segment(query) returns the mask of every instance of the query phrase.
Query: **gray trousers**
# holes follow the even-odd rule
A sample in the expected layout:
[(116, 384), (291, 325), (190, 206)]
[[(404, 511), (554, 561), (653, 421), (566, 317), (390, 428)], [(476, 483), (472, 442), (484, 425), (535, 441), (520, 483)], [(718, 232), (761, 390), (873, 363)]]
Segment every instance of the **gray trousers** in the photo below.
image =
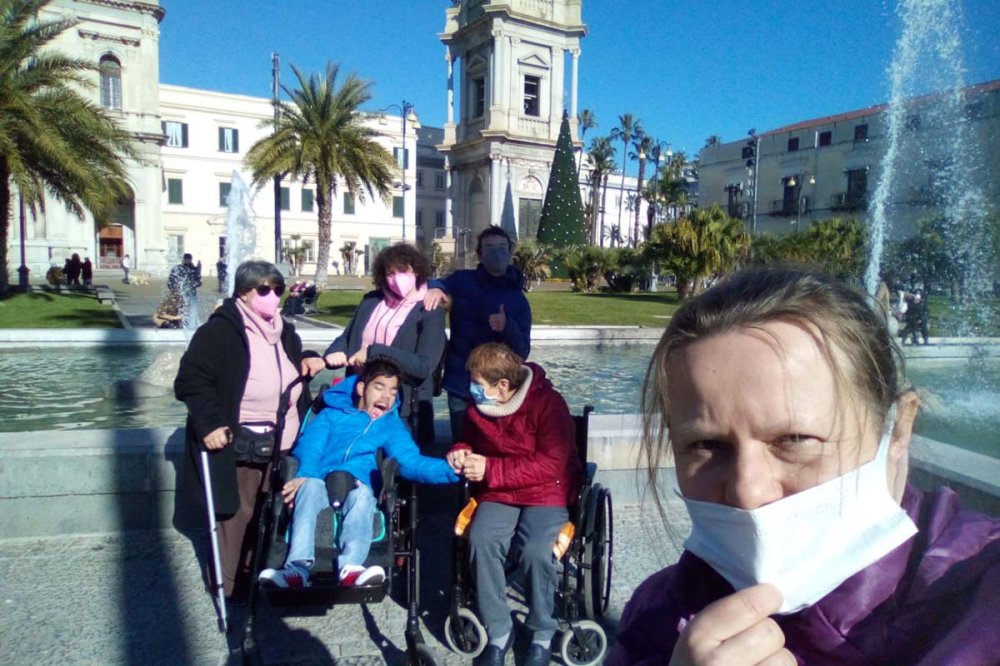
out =
[(551, 639), (559, 625), (554, 616), (556, 577), (555, 560), (552, 549), (558, 535), (568, 518), (566, 507), (520, 507), (484, 501), (477, 508), (469, 535), (471, 565), (475, 573), (477, 597), (480, 618), (486, 626), (491, 637), (502, 636), (512, 630), (512, 620), (506, 599), (507, 593), (504, 565), (515, 533), (521, 546), (518, 567), (524, 576), (526, 596), (529, 610), (525, 624), (538, 637)]

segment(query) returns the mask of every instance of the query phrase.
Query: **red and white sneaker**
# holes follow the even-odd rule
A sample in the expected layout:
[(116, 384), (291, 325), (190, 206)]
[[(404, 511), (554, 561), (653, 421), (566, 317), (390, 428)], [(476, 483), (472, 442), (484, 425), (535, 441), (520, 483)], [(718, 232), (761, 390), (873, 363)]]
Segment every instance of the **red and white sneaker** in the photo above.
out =
[(340, 574), (340, 584), (343, 586), (353, 586), (376, 585), (380, 584), (384, 581), (386, 576), (383, 568), (377, 565), (366, 568), (358, 565), (349, 565), (342, 568)]
[(262, 571), (258, 577), (258, 581), (283, 589), (298, 589), (310, 587), (309, 570), (293, 563), (289, 563), (280, 569), (269, 568)]

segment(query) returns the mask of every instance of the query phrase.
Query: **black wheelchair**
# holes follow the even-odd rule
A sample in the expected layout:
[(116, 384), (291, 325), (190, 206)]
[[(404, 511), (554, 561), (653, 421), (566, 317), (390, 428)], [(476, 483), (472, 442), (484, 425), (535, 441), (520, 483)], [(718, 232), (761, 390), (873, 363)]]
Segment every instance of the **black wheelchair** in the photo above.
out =
[[(563, 632), (558, 649), (564, 663), (573, 666), (591, 666), (602, 663), (608, 648), (607, 634), (599, 622), (604, 618), (610, 599), (613, 562), (613, 506), (611, 492), (594, 481), (598, 466), (587, 458), (588, 423), (593, 407), (586, 405), (581, 416), (575, 416), (577, 451), (586, 468), (577, 500), (568, 510), (574, 530), (570, 543), (557, 566), (559, 578), (556, 591), (556, 611)], [(468, 568), (468, 541), (456, 533), (453, 551), (453, 571), (450, 612), (445, 622), (445, 640), (452, 650), (473, 658), (481, 654), (487, 644), (487, 630), (471, 608), (475, 605), (475, 587)]]
[[(381, 565), (388, 575), (378, 584), (347, 586), (340, 585), (335, 563), (337, 558), (336, 512), (328, 506), (317, 518), (315, 562), (310, 574), (310, 586), (302, 589), (277, 588), (258, 584), (257, 576), (265, 568), (280, 568), (284, 563), (288, 548), (292, 514), (284, 503), (280, 490), (285, 481), (294, 477), (299, 462), (291, 456), (279, 456), (276, 450), (271, 468), (270, 489), (259, 525), (258, 544), (254, 562), (248, 613), (242, 636), (242, 652), (245, 663), (260, 663), (260, 656), (255, 634), (256, 603), (260, 597), (266, 598), (271, 605), (289, 607), (308, 605), (325, 606), (380, 603), (388, 595), (393, 579), (403, 583), (407, 620), (405, 635), (408, 663), (414, 666), (435, 666), (438, 662), (434, 651), (426, 643), (419, 626), (419, 556), (416, 545), (416, 533), (418, 521), (416, 485), (400, 479), (396, 459), (378, 456), (381, 486), (374, 488), (379, 505), (374, 518), (372, 545), (364, 566)], [(322, 386), (303, 425), (324, 407), (323, 394), (327, 386)], [(327, 478), (327, 489), (332, 499), (343, 492), (334, 473)]]

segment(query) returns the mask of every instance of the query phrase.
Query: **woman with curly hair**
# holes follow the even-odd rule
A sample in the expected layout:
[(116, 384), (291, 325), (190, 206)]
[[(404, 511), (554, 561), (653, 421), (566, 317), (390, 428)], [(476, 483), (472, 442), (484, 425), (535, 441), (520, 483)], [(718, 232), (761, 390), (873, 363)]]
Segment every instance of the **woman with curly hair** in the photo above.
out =
[(404, 373), (401, 413), (414, 430), (414, 438), (423, 448), (434, 442), (433, 413), (434, 373), (443, 355), (446, 341), (443, 309), (426, 310), (423, 303), (432, 269), (429, 260), (413, 245), (398, 243), (383, 249), (375, 259), (372, 270), (375, 289), (363, 297), (352, 319), (343, 332), (327, 349), (323, 359), (309, 359), (310, 371), (314, 374), (325, 366), (336, 368), (346, 366), (347, 376), (360, 374), (367, 361), (383, 357), (396, 363)]

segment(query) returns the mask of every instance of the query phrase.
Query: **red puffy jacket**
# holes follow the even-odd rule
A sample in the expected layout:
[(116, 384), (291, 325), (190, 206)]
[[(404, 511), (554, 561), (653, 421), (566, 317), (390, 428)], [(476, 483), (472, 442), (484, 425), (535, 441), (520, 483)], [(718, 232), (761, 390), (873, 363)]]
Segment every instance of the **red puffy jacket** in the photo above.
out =
[(466, 411), (463, 438), (451, 450), (468, 449), (487, 458), (485, 477), (482, 482), (472, 484), (472, 491), (477, 500), (520, 506), (568, 506), (576, 500), (582, 474), (582, 467), (576, 450), (575, 425), (564, 398), (557, 392), (541, 367), (533, 363), (527, 363), (533, 374), (522, 403), (511, 415), (495, 417), (486, 415), (475, 404)]

